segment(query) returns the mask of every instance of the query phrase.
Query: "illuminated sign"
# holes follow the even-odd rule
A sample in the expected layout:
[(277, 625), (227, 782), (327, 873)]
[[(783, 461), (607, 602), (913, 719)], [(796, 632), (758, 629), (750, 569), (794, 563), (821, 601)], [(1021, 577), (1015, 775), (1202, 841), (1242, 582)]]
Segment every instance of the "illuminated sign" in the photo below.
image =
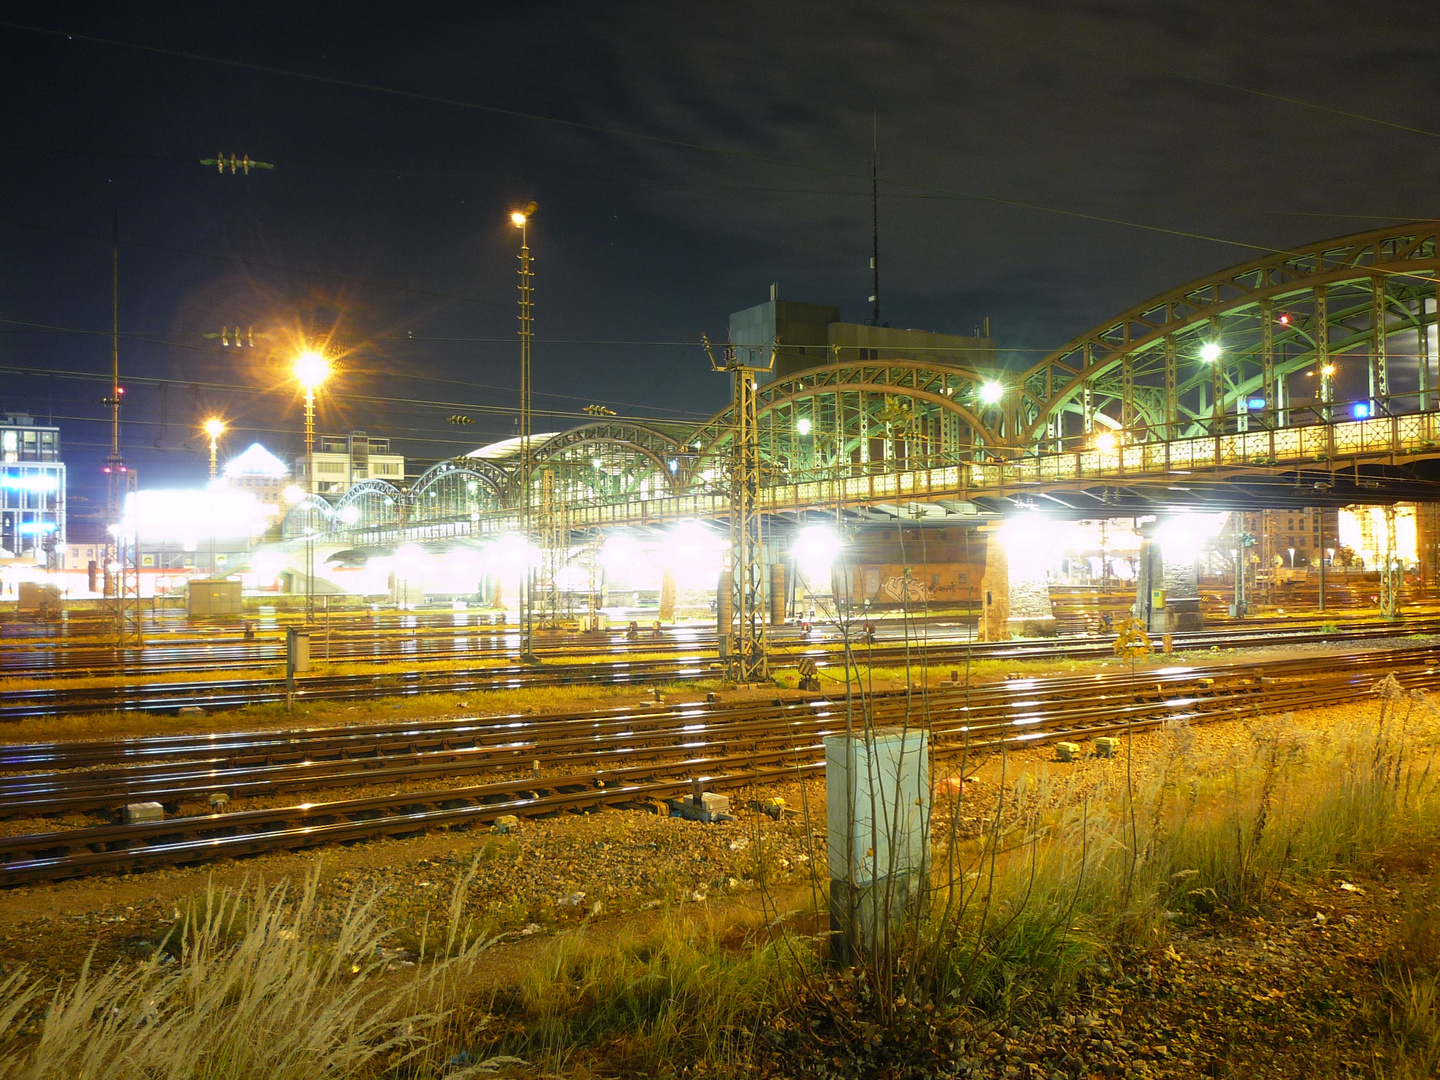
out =
[(7, 473), (0, 476), (0, 487), (13, 491), (50, 492), (57, 490), (59, 485), (57, 477), (49, 475), (19, 475)]

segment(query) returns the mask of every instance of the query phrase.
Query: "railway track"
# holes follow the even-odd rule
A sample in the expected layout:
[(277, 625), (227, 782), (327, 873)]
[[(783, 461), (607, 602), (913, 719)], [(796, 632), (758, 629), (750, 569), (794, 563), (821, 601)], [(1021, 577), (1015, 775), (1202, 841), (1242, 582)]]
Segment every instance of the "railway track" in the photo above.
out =
[[(714, 657), (705, 649), (686, 643), (675, 643), (672, 657), (610, 661), (502, 665), (450, 670), (403, 670), (301, 677), (296, 682), (295, 700), (351, 700), (430, 693), (473, 693), (527, 686), (629, 685), (692, 681), (716, 676)], [(187, 706), (221, 709), (284, 701), (288, 695), (284, 679), (270, 678), (174, 682), (140, 682), (119, 686), (60, 688), (30, 686), (0, 691), (0, 721), (110, 711), (171, 712)], [(967, 641), (857, 642), (852, 629), (851, 648), (859, 661), (881, 667), (926, 662), (932, 669), (963, 664), (967, 658), (1017, 660), (1102, 657), (1111, 654), (1111, 640), (1106, 636), (1054, 641), (971, 642)], [(1261, 627), (1175, 634), (1176, 649), (1369, 640), (1440, 631), (1440, 618), (1434, 617), (1398, 624), (1388, 622), (1352, 627), (1337, 633), (1315, 625), (1289, 630)], [(776, 646), (774, 660), (778, 668), (808, 655), (821, 669), (843, 663), (841, 637), (818, 635), (809, 640), (796, 639)], [(637, 647), (657, 652), (656, 641), (642, 642)]]
[[(104, 825), (0, 840), (0, 885), (146, 867), (492, 822), (499, 815), (537, 816), (648, 804), (688, 790), (697, 777), (710, 789), (734, 788), (806, 776), (823, 769), (823, 737), (845, 729), (845, 703), (827, 699), (715, 709), (698, 702), (642, 715), (614, 710), (560, 718), (495, 718), (428, 725), (377, 725), (366, 731), (317, 730), (233, 737), (217, 749), (204, 737), (120, 741), (106, 745), (109, 766), (83, 744), (3, 748), (5, 769), (34, 768), (41, 761), (92, 771), (6, 776), (0, 795), (6, 813), (42, 813), (108, 807), (133, 796), (180, 804), (217, 791), (249, 795), (304, 788), (423, 782), (436, 775), (510, 774), (484, 783), (185, 817), (136, 825)], [(1354, 701), (1387, 671), (1412, 688), (1440, 688), (1440, 648), (1417, 648), (1340, 656), (1317, 675), (1312, 664), (1290, 660), (1244, 666), (1012, 681), (1002, 684), (925, 695), (933, 757), (939, 762), (996, 748), (1138, 730), (1175, 720), (1195, 723)], [(873, 724), (920, 723), (918, 696), (895, 691), (869, 699)], [(558, 775), (524, 775), (534, 761), (567, 770)], [(113, 763), (142, 762), (132, 774)], [(468, 739), (462, 749), (443, 744)]]
[[(199, 639), (189, 627), (185, 639), (120, 650), (113, 644), (48, 640), (8, 642), (0, 657), (0, 677), (35, 680), (214, 671), (258, 671), (284, 664), (284, 637), (280, 632), (264, 633), (259, 640), (248, 640), (237, 630), (216, 627)], [(368, 624), (337, 629), (328, 638), (319, 627), (312, 630), (312, 656), (334, 662), (409, 663), (430, 661), (498, 659), (513, 656), (518, 646), (518, 628), (489, 620), (477, 621), (459, 613), (448, 623), (435, 617), (411, 626), (399, 621), (377, 628)], [(715, 653), (715, 630), (701, 624), (668, 628), (657, 639), (646, 628), (639, 641), (629, 641), (622, 630), (602, 635), (538, 634), (536, 652), (547, 658), (594, 658), (625, 651)], [(1213, 631), (1232, 635), (1276, 630), (1316, 629), (1333, 621), (1333, 616), (1318, 613), (1304, 616), (1254, 616)], [(909, 633), (954, 643), (968, 640), (972, 621), (958, 616), (932, 616), (907, 619)], [(879, 620), (876, 632), (881, 643), (902, 640), (907, 628), (897, 619)], [(772, 628), (771, 639), (783, 646), (802, 642), (797, 626)], [(1402, 625), (1440, 627), (1440, 613), (1416, 611)], [(1351, 615), (1346, 620), (1352, 627), (1395, 626), (1395, 622)], [(1073, 637), (1091, 634), (1073, 619)], [(837, 634), (833, 627), (821, 625), (816, 634)], [(1089, 623), (1098, 625), (1098, 617), (1085, 616)]]

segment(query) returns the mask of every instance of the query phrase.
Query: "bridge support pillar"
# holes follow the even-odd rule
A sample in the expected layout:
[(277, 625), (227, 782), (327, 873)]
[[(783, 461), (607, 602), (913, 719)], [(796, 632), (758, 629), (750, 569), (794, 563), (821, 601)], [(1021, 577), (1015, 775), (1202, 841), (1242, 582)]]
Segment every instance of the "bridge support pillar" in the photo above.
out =
[(1195, 558), (1176, 557), (1166, 560), (1159, 540), (1154, 535), (1143, 535), (1137, 571), (1137, 593), (1133, 613), (1150, 634), (1159, 634), (1201, 629), (1203, 624), (1198, 587), (1198, 577)]
[(1057, 631), (1048, 585), (1048, 550), (1043, 537), (1034, 537), (1002, 527), (983, 529), (986, 540), (986, 561), (981, 586), (980, 638), (986, 641), (1010, 640), (1015, 637), (1053, 637)]

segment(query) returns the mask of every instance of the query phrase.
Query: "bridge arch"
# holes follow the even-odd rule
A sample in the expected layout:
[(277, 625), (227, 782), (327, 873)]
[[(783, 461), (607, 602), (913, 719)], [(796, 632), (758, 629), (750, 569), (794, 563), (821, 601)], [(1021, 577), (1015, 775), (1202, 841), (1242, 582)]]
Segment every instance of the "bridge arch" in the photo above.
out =
[(411, 487), (408, 496), (412, 520), (419, 522), (477, 521), (479, 514), (512, 506), (513, 480), (509, 471), (497, 464), (483, 459), (460, 457), (438, 462), (419, 477)]
[(682, 490), (689, 450), (682, 436), (651, 425), (621, 419), (584, 425), (560, 433), (536, 445), (534, 452), (536, 493), (538, 498), (547, 465), (561, 497), (569, 499), (601, 498), (625, 495), (671, 495)]
[(309, 530), (318, 535), (333, 531), (337, 524), (336, 507), (319, 494), (307, 494), (288, 508), (281, 522), (281, 539), (290, 540), (303, 538)]
[(1434, 325), (1440, 222), (1432, 221), (1357, 233), (1258, 258), (1167, 291), (1069, 341), (1020, 377), (1012, 426), (1018, 448), (1031, 453), (1082, 446), (1103, 426), (1134, 442), (1268, 428), (1424, 410), (1436, 403), (1436, 382), (1427, 327)]
[[(935, 466), (985, 458), (1005, 451), (1005, 413), (998, 403), (985, 400), (984, 388), (993, 381), (1003, 385), (1003, 376), (956, 367), (903, 360), (871, 360), (818, 366), (760, 386), (756, 394), (762, 469), (794, 479), (833, 475), (835, 470), (855, 473), (887, 468)], [(736, 426), (733, 404), (698, 428), (690, 440), (691, 468), (688, 484), (693, 491), (724, 486), (725, 457)]]
[(399, 524), (408, 518), (410, 496), (396, 485), (382, 479), (370, 479), (353, 484), (337, 502), (334, 507), (333, 524), (340, 529), (352, 529)]

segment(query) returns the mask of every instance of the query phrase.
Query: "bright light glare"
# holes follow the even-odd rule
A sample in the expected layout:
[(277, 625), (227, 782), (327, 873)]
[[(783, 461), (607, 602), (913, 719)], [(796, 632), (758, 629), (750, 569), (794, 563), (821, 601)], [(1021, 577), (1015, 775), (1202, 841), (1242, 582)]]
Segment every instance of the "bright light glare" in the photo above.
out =
[(395, 557), (402, 566), (411, 567), (418, 565), (426, 558), (426, 551), (424, 547), (418, 544), (411, 543), (404, 545), (395, 551)]
[(273, 551), (259, 551), (252, 557), (249, 574), (242, 574), (242, 580), (253, 587), (270, 587), (286, 564), (285, 556)]
[(538, 549), (517, 534), (505, 534), (492, 541), (485, 549), (488, 563), (497, 575), (506, 579), (517, 579), (530, 567), (538, 565)]
[(340, 509), (338, 516), (342, 523), (349, 525), (355, 524), (360, 519), (360, 510), (358, 506), (351, 504)]
[(797, 535), (793, 544), (793, 552), (797, 567), (811, 585), (823, 587), (828, 585), (831, 569), (841, 549), (840, 539), (832, 528), (821, 525), (807, 526)]
[(1336, 370), (1334, 364), (1326, 364), (1321, 369), (1321, 374), (1326, 377), (1334, 376)]
[(293, 505), (301, 501), (305, 498), (305, 492), (301, 487), (292, 484), (285, 487), (282, 492), (282, 499), (288, 504)]
[(1119, 442), (1113, 432), (1106, 431), (1102, 431), (1095, 437), (1094, 444), (1096, 449), (1103, 452), (1111, 452), (1115, 450)]
[(808, 417), (800, 417), (796, 423), (796, 430), (799, 435), (803, 436), (808, 435), (811, 431), (811, 422)]
[(713, 589), (722, 565), (722, 538), (716, 531), (698, 522), (688, 521), (679, 523), (670, 531), (668, 542), (664, 543), (659, 554), (670, 568), (678, 589)]
[(262, 476), (276, 478), (284, 476), (287, 470), (283, 462), (257, 442), (252, 444), (244, 451), (226, 463), (224, 471), (227, 476)]
[(232, 539), (257, 535), (268, 527), (273, 511), (269, 511), (253, 492), (224, 488), (208, 488), (196, 490), (143, 490), (132, 493), (126, 498), (121, 530), (126, 535), (137, 535), (140, 540), (192, 544), (201, 539), (221, 538)]
[(307, 391), (312, 391), (327, 379), (331, 370), (329, 362), (323, 355), (313, 350), (306, 350), (296, 359), (294, 370), (296, 378)]
[(606, 572), (610, 576), (628, 580), (645, 561), (640, 545), (633, 538), (623, 535), (615, 535), (606, 539), (600, 554), (600, 561)]
[(221, 420), (217, 418), (210, 418), (204, 424), (204, 429), (207, 435), (212, 439), (218, 439), (223, 434), (226, 429), (225, 423)]
[(988, 405), (994, 405), (999, 403), (1004, 393), (1004, 388), (1000, 383), (993, 381), (987, 381), (980, 387), (979, 396), (982, 403)]
[(521, 227), (525, 225), (527, 221), (527, 215), (520, 211), (513, 211), (510, 216), (510, 220), (514, 226)]
[(1015, 580), (1043, 579), (1069, 537), (1070, 531), (1063, 523), (1050, 521), (1039, 515), (1028, 514), (1024, 517), (1007, 519), (999, 531), (999, 539), (1005, 554), (1011, 578)]
[(1198, 557), (1206, 541), (1220, 534), (1229, 519), (1229, 514), (1221, 512), (1213, 514), (1201, 514), (1183, 513), (1167, 518), (1157, 526), (1154, 534), (1160, 545), (1163, 559), (1170, 563), (1193, 563)]
[(1200, 357), (1204, 362), (1212, 363), (1218, 360), (1221, 355), (1222, 351), (1220, 344), (1216, 342), (1210, 341), (1203, 344), (1200, 350)]

